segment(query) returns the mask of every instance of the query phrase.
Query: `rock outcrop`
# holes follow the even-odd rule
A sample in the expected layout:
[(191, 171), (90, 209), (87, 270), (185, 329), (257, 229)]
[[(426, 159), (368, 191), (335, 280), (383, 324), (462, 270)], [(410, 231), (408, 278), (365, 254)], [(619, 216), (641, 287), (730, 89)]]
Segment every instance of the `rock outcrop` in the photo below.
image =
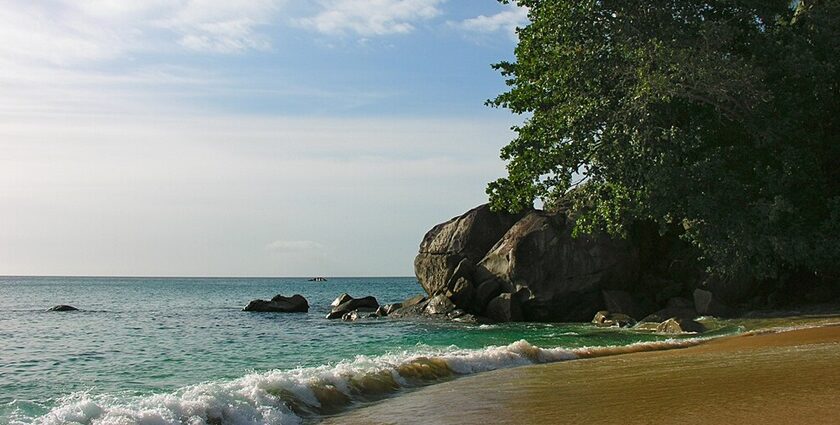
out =
[(417, 276), (424, 290), (431, 296), (443, 293), (457, 281), (456, 269), (462, 274), (472, 274), (471, 267), (480, 261), (491, 247), (515, 224), (519, 217), (514, 215), (494, 212), (486, 204), (475, 208), (462, 215), (433, 227), (422, 240), (419, 251), (414, 263)]
[(296, 294), (290, 297), (286, 297), (278, 294), (268, 301), (260, 299), (252, 301), (242, 310), (252, 312), (280, 312), (285, 313), (304, 312), (308, 312), (309, 306), (308, 302), (301, 294)]
[(627, 314), (640, 314), (631, 298), (617, 291), (627, 288), (639, 278), (639, 250), (627, 241), (600, 235), (572, 237), (573, 222), (564, 211), (552, 213), (534, 210), (518, 216), (492, 212), (487, 205), (482, 205), (461, 216), (436, 226), (425, 235), (415, 262), (415, 271), (421, 285), (430, 296), (445, 295), (455, 307), (475, 315), (482, 315), (498, 321), (589, 321), (594, 313), (604, 308), (606, 299), (620, 310), (628, 310)]

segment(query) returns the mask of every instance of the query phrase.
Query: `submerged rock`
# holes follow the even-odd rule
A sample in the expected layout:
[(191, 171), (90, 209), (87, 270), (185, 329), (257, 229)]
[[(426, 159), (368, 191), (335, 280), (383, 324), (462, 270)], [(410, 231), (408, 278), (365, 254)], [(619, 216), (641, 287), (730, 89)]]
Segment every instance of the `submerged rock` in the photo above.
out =
[(376, 311), (368, 308), (362, 308), (355, 310), (351, 311), (344, 314), (341, 318), (344, 321), (356, 321), (362, 319), (371, 318), (375, 318), (379, 317), (376, 313)]
[(286, 297), (278, 294), (269, 301), (259, 299), (251, 301), (242, 311), (257, 312), (281, 312), (285, 313), (302, 312), (308, 312), (309, 306), (308, 302), (301, 294), (296, 294), (290, 297)]
[(57, 311), (61, 312), (68, 311), (78, 311), (78, 308), (68, 305), (57, 305), (47, 310), (50, 311)]

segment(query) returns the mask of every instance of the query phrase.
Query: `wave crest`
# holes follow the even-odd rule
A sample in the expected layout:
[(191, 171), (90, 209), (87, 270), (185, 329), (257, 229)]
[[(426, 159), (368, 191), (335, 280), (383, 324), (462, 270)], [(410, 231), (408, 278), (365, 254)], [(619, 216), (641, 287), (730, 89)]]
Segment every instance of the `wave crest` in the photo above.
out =
[(453, 348), (435, 350), (422, 348), (415, 351), (371, 357), (362, 356), (332, 365), (255, 373), (230, 381), (202, 383), (185, 387), (171, 393), (132, 398), (76, 393), (64, 398), (46, 415), (30, 420), (12, 420), (12, 424), (36, 423), (46, 425), (76, 423), (96, 425), (165, 424), (214, 425), (300, 424), (304, 418), (338, 413), (357, 403), (380, 399), (403, 389), (425, 385), (457, 376), (517, 366), (628, 353), (686, 347), (699, 344), (700, 338), (638, 343), (624, 346), (588, 347), (573, 349), (537, 347), (523, 340), (504, 346), (493, 346), (482, 349), (469, 350)]

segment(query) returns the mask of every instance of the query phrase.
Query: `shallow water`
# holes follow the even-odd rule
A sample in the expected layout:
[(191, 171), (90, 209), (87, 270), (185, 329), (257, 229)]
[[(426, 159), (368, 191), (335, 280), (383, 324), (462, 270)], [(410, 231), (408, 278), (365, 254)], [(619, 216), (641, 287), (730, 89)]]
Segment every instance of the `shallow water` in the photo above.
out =
[[(757, 335), (724, 339), (684, 349), (642, 353), (629, 356), (604, 356), (594, 359), (495, 371), (429, 387), (328, 419), (328, 424), (489, 424), (705, 424), (840, 424), (837, 412), (840, 404), (840, 326), (831, 326), (784, 332), (761, 332)], [(839, 322), (836, 317), (829, 323)]]
[[(324, 320), (331, 301), (343, 291), (355, 296), (375, 295), (381, 303), (395, 302), (422, 291), (414, 278), (335, 278), (317, 284), (302, 278), (123, 278), (7, 277), (0, 280), (0, 423), (255, 423), (295, 423), (418, 386), (464, 374), (573, 357), (575, 348), (620, 345), (666, 340), (664, 336), (613, 329), (601, 329), (583, 324), (530, 324), (476, 325), (442, 322), (379, 319), (358, 323)], [(310, 302), (310, 313), (283, 314), (242, 312), (240, 308), (253, 298), (269, 298), (276, 294), (303, 294)], [(55, 304), (71, 304), (83, 310), (76, 312), (45, 312)]]

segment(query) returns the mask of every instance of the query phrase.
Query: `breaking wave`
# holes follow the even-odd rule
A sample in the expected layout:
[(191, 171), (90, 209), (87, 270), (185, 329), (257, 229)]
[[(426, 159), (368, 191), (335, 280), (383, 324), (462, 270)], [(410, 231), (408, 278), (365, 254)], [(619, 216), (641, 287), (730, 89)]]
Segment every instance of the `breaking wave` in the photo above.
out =
[(648, 351), (687, 347), (701, 343), (701, 338), (645, 342), (622, 346), (572, 348), (539, 348), (523, 340), (504, 346), (495, 346), (472, 350), (452, 348), (444, 349), (419, 348), (413, 351), (372, 357), (362, 356), (333, 365), (254, 373), (231, 381), (209, 382), (188, 386), (170, 393), (131, 398), (108, 395), (92, 395), (82, 392), (62, 398), (50, 412), (41, 417), (12, 419), (12, 424), (36, 423), (46, 425), (76, 423), (96, 425), (163, 424), (215, 425), (228, 424), (300, 424), (306, 419), (342, 412), (356, 404), (381, 399), (404, 389), (426, 385), (458, 376), (517, 366)]

